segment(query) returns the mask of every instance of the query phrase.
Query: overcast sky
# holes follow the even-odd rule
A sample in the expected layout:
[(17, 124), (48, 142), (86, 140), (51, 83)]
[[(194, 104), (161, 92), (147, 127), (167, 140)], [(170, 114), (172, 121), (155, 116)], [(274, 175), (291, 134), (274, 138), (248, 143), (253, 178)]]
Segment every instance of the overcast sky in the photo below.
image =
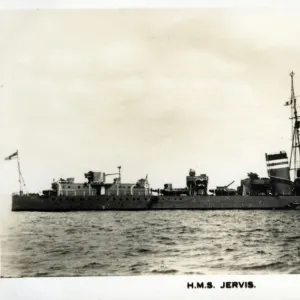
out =
[(30, 192), (49, 188), (53, 178), (76, 177), (76, 181), (84, 181), (84, 172), (90, 171), (117, 172), (116, 166), (122, 165), (123, 182), (133, 182), (147, 174), (152, 187), (161, 188), (164, 183), (172, 183), (177, 187), (185, 187), (185, 178), (190, 168), (195, 168), (197, 173), (206, 173), (210, 178), (210, 188), (236, 180), (235, 187), (250, 171), (267, 176), (264, 153), (283, 150), (290, 151), (291, 133), (288, 108), (283, 105), (290, 95), (290, 71), (295, 70), (295, 89), (300, 92), (300, 11), (290, 10), (239, 10), (235, 9), (147, 10), (46, 11), (0, 12), (0, 101), (1, 105), (0, 132), (0, 194), (10, 193), (18, 189), (16, 160), (8, 162), (3, 159), (19, 148), (22, 172)]

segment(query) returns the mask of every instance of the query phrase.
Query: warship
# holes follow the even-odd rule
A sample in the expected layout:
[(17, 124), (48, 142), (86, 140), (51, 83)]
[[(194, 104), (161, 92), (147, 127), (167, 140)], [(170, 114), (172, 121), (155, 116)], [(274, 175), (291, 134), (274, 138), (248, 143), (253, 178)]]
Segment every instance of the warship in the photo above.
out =
[[(39, 194), (23, 192), (26, 186), (21, 171), (18, 151), (7, 157), (6, 160), (17, 159), (20, 190), (12, 195), (12, 211), (51, 211), (110, 210), (211, 210), (230, 209), (234, 210), (279, 209), (300, 209), (300, 169), (298, 165), (300, 157), (300, 146), (299, 133), (300, 121), (297, 110), (297, 101), (294, 91), (294, 72), (290, 73), (291, 81), (291, 98), (284, 104), (291, 108), (292, 132), (292, 145), (289, 159), (285, 151), (274, 153), (266, 153), (265, 157), (268, 177), (261, 178), (255, 173), (249, 173), (247, 178), (241, 180), (237, 189), (230, 188), (233, 182), (225, 186), (218, 186), (213, 189), (208, 189), (209, 179), (207, 174), (198, 174), (191, 168), (186, 177), (186, 186), (182, 188), (173, 188), (171, 183), (164, 184), (163, 188), (154, 189), (150, 187), (147, 175), (133, 183), (124, 183), (121, 179), (121, 166), (118, 166), (118, 171), (114, 173), (109, 173), (90, 171), (84, 174), (85, 182), (75, 182), (74, 178), (59, 179), (53, 181), (49, 190), (45, 190)], [(107, 182), (108, 176), (116, 176), (111, 182)]]

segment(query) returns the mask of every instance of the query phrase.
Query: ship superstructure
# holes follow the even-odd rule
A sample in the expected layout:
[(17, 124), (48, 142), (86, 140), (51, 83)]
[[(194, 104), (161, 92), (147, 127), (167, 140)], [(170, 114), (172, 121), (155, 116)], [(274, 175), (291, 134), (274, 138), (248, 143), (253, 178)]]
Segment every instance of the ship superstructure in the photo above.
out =
[[(147, 196), (150, 195), (150, 188), (147, 177), (139, 179), (136, 183), (125, 183), (121, 182), (121, 166), (118, 166), (119, 172), (117, 173), (106, 174), (103, 172), (98, 172), (90, 171), (84, 174), (88, 181), (83, 183), (75, 183), (74, 178), (60, 179), (52, 183), (52, 189), (43, 191), (43, 196), (80, 196), (87, 197), (104, 195), (109, 196), (143, 195)], [(111, 175), (118, 175), (118, 177), (114, 178), (112, 183), (106, 183), (106, 177)]]

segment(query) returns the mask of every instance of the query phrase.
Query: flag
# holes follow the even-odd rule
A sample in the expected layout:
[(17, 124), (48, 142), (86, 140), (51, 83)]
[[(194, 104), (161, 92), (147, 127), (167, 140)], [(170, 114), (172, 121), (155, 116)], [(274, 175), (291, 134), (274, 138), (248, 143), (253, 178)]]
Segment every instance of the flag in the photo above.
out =
[(5, 160), (12, 160), (12, 159), (17, 157), (18, 153), (18, 151), (16, 151), (16, 152), (5, 158)]
[(293, 104), (293, 100), (292, 99), (289, 101), (285, 102), (285, 104), (283, 105), (288, 106)]

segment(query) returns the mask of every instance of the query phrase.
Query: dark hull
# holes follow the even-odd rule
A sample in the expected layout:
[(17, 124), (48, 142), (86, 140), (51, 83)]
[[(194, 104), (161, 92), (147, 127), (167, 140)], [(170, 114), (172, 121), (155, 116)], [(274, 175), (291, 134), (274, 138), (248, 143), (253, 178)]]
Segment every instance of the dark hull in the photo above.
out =
[(180, 197), (166, 196), (93, 196), (89, 197), (75, 196), (43, 197), (36, 195), (12, 195), (12, 211), (74, 211), (97, 210), (188, 210), (234, 210), (283, 209), (300, 209), (300, 196), (282, 196), (278, 197), (270, 196), (199, 196), (195, 197), (187, 196)]

